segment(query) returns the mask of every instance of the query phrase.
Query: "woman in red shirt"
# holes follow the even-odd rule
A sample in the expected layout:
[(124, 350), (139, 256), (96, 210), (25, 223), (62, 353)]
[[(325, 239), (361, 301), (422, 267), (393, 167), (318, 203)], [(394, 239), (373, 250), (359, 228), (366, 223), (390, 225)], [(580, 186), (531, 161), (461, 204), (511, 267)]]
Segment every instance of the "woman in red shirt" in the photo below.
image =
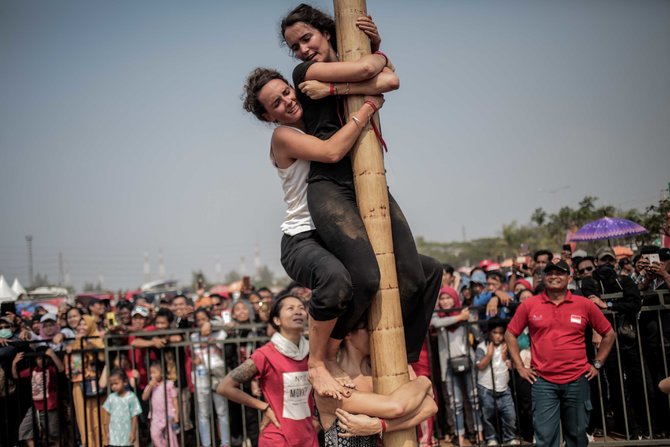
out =
[[(233, 370), (223, 379), (216, 392), (233, 401), (260, 411), (264, 415), (260, 425), (259, 447), (318, 447), (318, 441), (312, 418), (313, 401), (308, 377), (307, 356), (309, 352), (309, 345), (303, 334), (307, 320), (307, 313), (303, 302), (294, 296), (286, 295), (278, 299), (273, 306), (269, 316), (270, 323), (276, 330), (269, 343), (256, 350), (244, 363)], [(240, 384), (248, 382), (254, 379), (258, 379), (265, 401), (255, 397), (239, 388)]]

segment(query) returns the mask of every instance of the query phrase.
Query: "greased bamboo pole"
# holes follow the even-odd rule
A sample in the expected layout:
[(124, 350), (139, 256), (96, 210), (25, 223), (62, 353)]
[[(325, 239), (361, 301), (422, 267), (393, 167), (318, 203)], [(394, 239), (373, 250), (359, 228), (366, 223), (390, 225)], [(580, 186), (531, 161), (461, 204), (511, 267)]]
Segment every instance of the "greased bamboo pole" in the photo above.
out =
[[(353, 173), (358, 207), (378, 262), (381, 276), (380, 287), (373, 300), (370, 308), (369, 323), (371, 334), (371, 354), (374, 389), (377, 393), (388, 394), (409, 380), (405, 343), (392, 237), (388, 194), (382, 150), (372, 128), (369, 124), (352, 150)], [(334, 0), (338, 52), (341, 61), (353, 61), (370, 53), (370, 45), (368, 37), (356, 27), (355, 22), (358, 17), (367, 15), (366, 0)], [(385, 447), (405, 447), (416, 446), (416, 435), (413, 429), (388, 433), (383, 438)], [(363, 96), (347, 96), (346, 106), (348, 117), (362, 106)], [(374, 117), (378, 125), (378, 117)]]

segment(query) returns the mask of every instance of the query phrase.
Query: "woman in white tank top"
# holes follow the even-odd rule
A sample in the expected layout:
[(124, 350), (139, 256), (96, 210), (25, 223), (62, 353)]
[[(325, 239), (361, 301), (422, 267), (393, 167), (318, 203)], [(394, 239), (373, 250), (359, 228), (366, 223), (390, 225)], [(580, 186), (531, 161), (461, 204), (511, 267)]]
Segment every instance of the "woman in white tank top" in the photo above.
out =
[(340, 399), (349, 395), (353, 382), (338, 366), (335, 358), (341, 341), (330, 337), (339, 317), (345, 313), (352, 296), (352, 286), (349, 274), (340, 261), (323, 246), (316, 232), (308, 210), (306, 197), (307, 185), (306, 181), (311, 162), (336, 163), (346, 156), (377, 109), (381, 108), (384, 101), (382, 96), (366, 96), (365, 100), (374, 104), (364, 103), (343, 127), (326, 141), (304, 133), (302, 118), (303, 110), (291, 85), (275, 69), (257, 68), (248, 76), (245, 86), (244, 108), (262, 121), (277, 123), (271, 139), (270, 157), (279, 174), (284, 192), (284, 199), (287, 204), (287, 214), (281, 226), (283, 234), (281, 256), (282, 264), (291, 278), (312, 290), (312, 297), (309, 304), (309, 332), (310, 348), (309, 373), (310, 381), (318, 395)]

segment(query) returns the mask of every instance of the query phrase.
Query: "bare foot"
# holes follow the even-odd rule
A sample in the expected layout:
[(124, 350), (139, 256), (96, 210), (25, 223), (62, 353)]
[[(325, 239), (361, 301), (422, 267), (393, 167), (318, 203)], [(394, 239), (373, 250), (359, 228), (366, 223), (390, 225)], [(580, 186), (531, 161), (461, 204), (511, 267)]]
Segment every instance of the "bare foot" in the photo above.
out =
[(340, 400), (344, 397), (350, 397), (351, 391), (343, 386), (339, 381), (335, 379), (324, 363), (308, 364), (308, 371), (309, 379), (315, 392), (320, 396), (334, 398)]

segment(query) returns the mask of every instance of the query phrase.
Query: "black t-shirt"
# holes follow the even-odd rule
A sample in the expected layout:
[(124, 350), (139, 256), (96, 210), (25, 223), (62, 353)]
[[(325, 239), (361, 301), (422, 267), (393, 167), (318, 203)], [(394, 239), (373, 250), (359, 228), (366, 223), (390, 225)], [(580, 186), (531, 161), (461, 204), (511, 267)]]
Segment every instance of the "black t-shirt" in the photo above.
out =
[[(303, 108), (303, 118), (306, 132), (323, 140), (328, 139), (342, 127), (345, 117), (343, 102), (341, 96), (328, 96), (319, 100), (313, 100), (299, 90), (298, 85), (304, 81), (308, 69), (315, 61), (308, 61), (296, 66), (293, 72), (293, 80), (296, 91), (296, 95)], [(319, 180), (329, 180), (347, 184), (353, 182), (352, 167), (350, 158), (347, 154), (341, 161), (334, 163), (311, 162), (310, 172), (307, 181), (311, 182)]]

